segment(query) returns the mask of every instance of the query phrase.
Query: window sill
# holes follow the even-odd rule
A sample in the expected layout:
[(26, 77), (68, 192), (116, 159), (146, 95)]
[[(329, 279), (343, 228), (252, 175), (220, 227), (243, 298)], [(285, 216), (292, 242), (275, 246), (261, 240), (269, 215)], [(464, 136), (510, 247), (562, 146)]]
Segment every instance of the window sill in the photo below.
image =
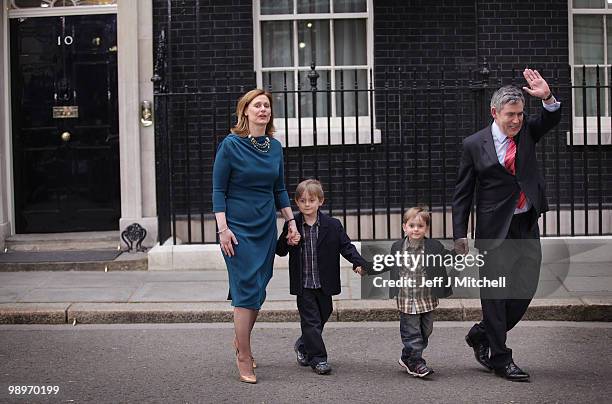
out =
[[(585, 146), (585, 132), (582, 117), (574, 117), (573, 133), (571, 134), (568, 130), (566, 133), (566, 145), (581, 146)], [(586, 144), (588, 146), (598, 146), (598, 141), (597, 118), (589, 117), (587, 119)], [(610, 121), (610, 117), (602, 117), (600, 121), (600, 129), (601, 145), (612, 145), (612, 126)], [(573, 135), (573, 143), (570, 143), (570, 134)]]
[[(381, 130), (374, 128), (373, 131), (369, 117), (359, 117), (358, 126), (355, 125), (355, 117), (346, 117), (344, 121), (344, 128), (339, 118), (332, 118), (328, 124), (327, 118), (317, 118), (316, 127), (316, 146), (339, 145), (372, 144), (381, 144)], [(285, 119), (279, 118), (274, 121), (276, 131), (273, 137), (280, 141), (283, 147), (303, 147), (314, 146), (314, 131), (312, 118), (302, 118), (300, 129), (296, 118), (287, 119), (288, 124), (285, 128)]]

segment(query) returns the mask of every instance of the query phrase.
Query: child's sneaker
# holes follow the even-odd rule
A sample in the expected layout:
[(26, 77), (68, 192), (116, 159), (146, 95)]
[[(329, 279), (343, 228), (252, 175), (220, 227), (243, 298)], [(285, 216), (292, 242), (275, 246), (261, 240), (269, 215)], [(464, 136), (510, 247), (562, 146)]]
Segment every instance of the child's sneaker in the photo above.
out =
[(309, 366), (309, 365), (308, 361), (303, 353), (299, 350), (298, 346), (298, 342), (296, 341), (294, 345), (294, 350), (296, 354), (296, 358), (297, 362), (300, 366)]
[(415, 377), (423, 378), (434, 373), (433, 369), (429, 368), (425, 363), (420, 362), (416, 364), (406, 364), (401, 358), (397, 361), (402, 367), (406, 369), (407, 372)]
[(321, 375), (329, 374), (332, 370), (331, 366), (326, 361), (322, 361), (318, 363), (313, 367), (313, 371), (318, 374)]

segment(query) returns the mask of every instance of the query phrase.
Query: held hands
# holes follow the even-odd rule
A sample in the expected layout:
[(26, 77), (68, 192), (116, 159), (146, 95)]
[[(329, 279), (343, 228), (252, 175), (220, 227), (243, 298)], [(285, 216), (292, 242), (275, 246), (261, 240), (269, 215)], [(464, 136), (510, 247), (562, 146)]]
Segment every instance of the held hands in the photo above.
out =
[(353, 271), (361, 276), (363, 276), (367, 274), (367, 273), (363, 267), (359, 266), (355, 268), (354, 267)]
[(456, 254), (461, 255), (466, 255), (469, 251), (468, 241), (467, 238), (461, 238), (454, 241), (454, 250)]
[(235, 254), (233, 246), (239, 244), (235, 236), (231, 230), (228, 228), (220, 233), (219, 232), (219, 237), (221, 249), (224, 254), (231, 257)]
[(298, 245), (301, 238), (301, 236), (297, 229), (295, 222), (296, 221), (290, 221), (288, 227), (287, 242), (289, 245), (294, 246)]
[(547, 98), (551, 93), (551, 92), (547, 83), (541, 76), (537, 70), (526, 69), (522, 72), (528, 84), (527, 88), (526, 86), (522, 89), (532, 96), (539, 98), (543, 100)]

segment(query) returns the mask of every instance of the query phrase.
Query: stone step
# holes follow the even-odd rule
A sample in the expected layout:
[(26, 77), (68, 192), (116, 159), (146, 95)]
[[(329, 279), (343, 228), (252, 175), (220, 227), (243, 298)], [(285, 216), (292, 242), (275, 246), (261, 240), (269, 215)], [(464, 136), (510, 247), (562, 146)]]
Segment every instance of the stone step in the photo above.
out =
[(76, 260), (69, 262), (0, 262), (0, 272), (44, 271), (146, 271), (148, 268), (147, 254), (142, 252), (136, 253), (124, 253), (111, 260), (85, 261)]
[(23, 234), (13, 235), (7, 238), (5, 244), (6, 251), (63, 251), (119, 249), (121, 246), (120, 236), (118, 231), (106, 231), (104, 232), (83, 232), (61, 233), (39, 234)]

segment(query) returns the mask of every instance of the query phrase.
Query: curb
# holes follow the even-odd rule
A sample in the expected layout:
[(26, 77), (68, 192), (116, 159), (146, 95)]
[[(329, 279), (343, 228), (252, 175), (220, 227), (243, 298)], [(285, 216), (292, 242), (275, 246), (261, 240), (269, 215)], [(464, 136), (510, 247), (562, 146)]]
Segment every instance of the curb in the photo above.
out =
[(70, 304), (66, 303), (5, 303), (0, 305), (0, 324), (67, 324), (66, 312)]
[[(72, 324), (76, 320), (76, 324), (174, 323), (198, 323), (233, 322), (233, 308), (226, 302), (198, 302), (195, 303), (0, 303), (0, 324)], [(593, 321), (612, 322), (612, 298), (539, 299), (533, 300), (524, 318), (526, 320), (581, 321)], [(394, 300), (335, 300), (331, 321), (353, 322), (368, 321), (397, 321), (399, 317)], [(480, 301), (476, 299), (447, 299), (441, 301), (435, 312), (436, 321), (479, 321), (481, 317)], [(299, 322), (299, 316), (294, 301), (271, 301), (266, 303), (257, 320), (267, 322)]]

